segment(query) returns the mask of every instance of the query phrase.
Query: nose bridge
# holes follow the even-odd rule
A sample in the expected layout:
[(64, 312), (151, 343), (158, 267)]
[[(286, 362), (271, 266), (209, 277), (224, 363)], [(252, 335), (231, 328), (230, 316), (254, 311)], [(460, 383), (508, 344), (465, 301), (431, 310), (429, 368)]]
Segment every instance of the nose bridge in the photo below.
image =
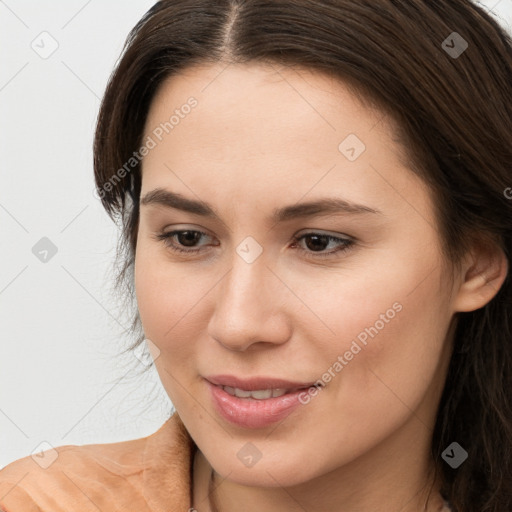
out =
[(267, 266), (268, 262), (266, 256), (261, 255), (253, 261), (249, 261), (240, 256), (239, 249), (237, 249), (237, 253), (232, 256), (232, 267), (223, 286), (222, 294), (227, 302), (233, 307), (242, 309), (246, 307), (255, 308), (261, 308), (265, 309), (265, 302), (263, 299), (271, 284), (269, 279), (272, 275)]
[(244, 350), (254, 343), (262, 342), (281, 343), (285, 341), (289, 335), (286, 319), (286, 313), (282, 307), (283, 301), (281, 296), (285, 288), (267, 266), (269, 262), (263, 250), (255, 257), (255, 247), (250, 240), (240, 244), (233, 253), (231, 261), (231, 269), (222, 280), (217, 289), (216, 303), (214, 312), (210, 322), (210, 335), (223, 345), (233, 350)]

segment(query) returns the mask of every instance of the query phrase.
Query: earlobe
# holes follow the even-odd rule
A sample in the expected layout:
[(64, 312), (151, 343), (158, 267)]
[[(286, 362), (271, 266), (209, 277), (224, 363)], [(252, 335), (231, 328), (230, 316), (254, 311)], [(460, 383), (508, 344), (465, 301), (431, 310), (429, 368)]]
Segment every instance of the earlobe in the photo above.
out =
[(469, 312), (482, 308), (495, 297), (504, 282), (508, 272), (508, 261), (502, 249), (494, 243), (483, 242), (481, 241), (476, 244), (464, 263), (461, 269), (461, 283), (454, 304), (454, 312)]

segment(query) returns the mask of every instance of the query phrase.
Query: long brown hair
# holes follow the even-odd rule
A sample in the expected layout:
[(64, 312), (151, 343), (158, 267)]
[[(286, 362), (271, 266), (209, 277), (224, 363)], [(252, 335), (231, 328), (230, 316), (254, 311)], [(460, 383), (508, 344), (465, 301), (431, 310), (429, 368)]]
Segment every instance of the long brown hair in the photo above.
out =
[[(145, 121), (153, 96), (163, 80), (198, 62), (267, 62), (312, 69), (339, 78), (368, 103), (376, 106), (396, 121), (411, 170), (428, 183), (436, 199), (436, 213), (444, 255), (455, 266), (477, 235), (499, 246), (511, 262), (512, 236), (512, 40), (505, 30), (480, 7), (467, 0), (161, 0), (150, 9), (129, 34), (121, 58), (110, 79), (99, 113), (94, 150), (96, 190), (110, 216), (122, 224), (118, 282), (131, 282), (136, 243), (141, 182), (141, 161), (129, 160), (141, 145)], [(442, 480), (442, 493), (456, 512), (512, 512), (512, 282), (509, 274), (496, 296), (484, 307), (469, 313), (459, 313), (450, 364), (433, 435), (432, 451), (435, 467)], [(454, 440), (468, 451), (468, 459), (455, 470), (442, 460), (443, 452)], [(141, 336), (130, 348), (143, 341)]]

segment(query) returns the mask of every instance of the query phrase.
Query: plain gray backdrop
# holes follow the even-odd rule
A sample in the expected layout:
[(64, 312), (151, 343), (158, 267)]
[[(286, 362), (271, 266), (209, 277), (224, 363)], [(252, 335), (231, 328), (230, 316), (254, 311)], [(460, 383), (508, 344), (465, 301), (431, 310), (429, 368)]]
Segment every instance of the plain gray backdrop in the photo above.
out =
[[(112, 269), (118, 230), (110, 220), (93, 194), (92, 140), (100, 99), (128, 32), (154, 2), (150, 0), (69, 0), (65, 1), (0, 0), (0, 49), (1, 189), (0, 200), (1, 252), (0, 295), (1, 327), (0, 364), (0, 468), (20, 457), (54, 446), (122, 441), (148, 435), (158, 429), (168, 416), (172, 406), (154, 369), (142, 375), (144, 363), (132, 354), (120, 356), (120, 352), (131, 340), (122, 334), (130, 320), (119, 307), (111, 291)], [(512, 24), (512, 0), (481, 1), (511, 30)]]

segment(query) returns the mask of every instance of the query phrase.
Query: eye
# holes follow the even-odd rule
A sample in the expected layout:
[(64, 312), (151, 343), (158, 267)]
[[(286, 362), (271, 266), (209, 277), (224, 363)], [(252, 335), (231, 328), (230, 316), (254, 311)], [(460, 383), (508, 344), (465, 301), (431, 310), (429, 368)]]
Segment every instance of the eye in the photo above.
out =
[[(299, 246), (299, 251), (306, 253), (308, 257), (319, 258), (324, 258), (333, 256), (334, 254), (346, 251), (355, 243), (353, 239), (338, 237), (321, 233), (311, 232), (294, 238), (295, 245), (296, 244), (304, 241), (307, 249)], [(334, 244), (335, 248), (327, 252), (322, 252), (330, 245)]]
[[(197, 248), (194, 245), (200, 240), (202, 236), (208, 236), (206, 233), (195, 230), (176, 230), (174, 231), (160, 233), (156, 235), (156, 239), (163, 241), (166, 246), (173, 251), (181, 253), (187, 253), (192, 254), (201, 251), (201, 247)], [(179, 245), (175, 243), (177, 241)]]
[[(313, 258), (324, 258), (333, 256), (334, 254), (346, 251), (355, 243), (353, 239), (338, 237), (316, 232), (312, 232), (293, 237), (293, 243), (291, 247), (294, 248), (304, 240), (306, 248), (299, 246), (299, 251)], [(195, 230), (174, 230), (174, 231), (158, 233), (156, 239), (163, 241), (167, 248), (176, 253), (189, 254), (199, 253), (204, 245), (195, 246), (203, 237), (209, 237), (209, 235), (201, 231)], [(331, 251), (323, 252), (333, 243), (335, 247)]]

